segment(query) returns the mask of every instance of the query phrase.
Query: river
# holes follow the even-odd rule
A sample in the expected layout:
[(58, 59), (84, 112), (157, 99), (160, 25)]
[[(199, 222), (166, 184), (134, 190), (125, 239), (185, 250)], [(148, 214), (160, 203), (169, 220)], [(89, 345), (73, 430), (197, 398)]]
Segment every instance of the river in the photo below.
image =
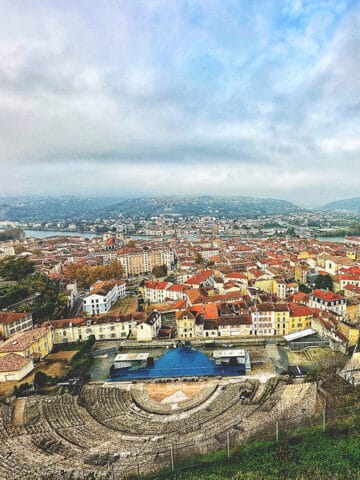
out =
[[(26, 238), (33, 237), (39, 239), (41, 239), (56, 236), (76, 237), (79, 236), (91, 239), (97, 237), (102, 237), (102, 234), (97, 234), (90, 232), (84, 232), (54, 231), (32, 230), (24, 230)], [(130, 235), (129, 238), (136, 240), (146, 240), (150, 238), (150, 237), (143, 235)]]
[(344, 241), (344, 237), (337, 237), (331, 236), (327, 237), (323, 236), (324, 237), (319, 236), (321, 237), (317, 237), (317, 240), (321, 242), (334, 242), (343, 243)]

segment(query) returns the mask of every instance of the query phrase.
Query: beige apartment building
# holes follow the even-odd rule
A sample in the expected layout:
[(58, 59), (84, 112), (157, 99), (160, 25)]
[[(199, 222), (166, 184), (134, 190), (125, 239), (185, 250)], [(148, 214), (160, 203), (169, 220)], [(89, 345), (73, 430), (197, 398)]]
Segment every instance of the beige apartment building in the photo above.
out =
[(139, 275), (145, 273), (151, 272), (155, 266), (166, 265), (169, 270), (174, 262), (174, 253), (170, 250), (161, 250), (155, 251), (143, 250), (143, 251), (124, 253), (119, 254), (118, 257), (124, 268), (126, 276)]

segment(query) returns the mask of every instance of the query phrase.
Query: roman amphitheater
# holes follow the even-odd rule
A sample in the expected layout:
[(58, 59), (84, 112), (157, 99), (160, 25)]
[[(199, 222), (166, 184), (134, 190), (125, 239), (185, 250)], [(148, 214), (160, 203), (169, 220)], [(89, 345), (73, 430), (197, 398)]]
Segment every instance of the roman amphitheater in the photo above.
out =
[(1, 404), (0, 479), (120, 479), (153, 472), (171, 464), (172, 458), (176, 463), (190, 454), (203, 453), (239, 444), (257, 432), (273, 428), (277, 420), (287, 418), (300, 423), (304, 418), (314, 415), (319, 407), (320, 401), (315, 384), (309, 383), (295, 385), (287, 384), (286, 379), (273, 378), (265, 384), (249, 379), (220, 379), (203, 382), (194, 381), (188, 382), (119, 384), (85, 385), (79, 395), (72, 395), (65, 391), (53, 396), (32, 396)]

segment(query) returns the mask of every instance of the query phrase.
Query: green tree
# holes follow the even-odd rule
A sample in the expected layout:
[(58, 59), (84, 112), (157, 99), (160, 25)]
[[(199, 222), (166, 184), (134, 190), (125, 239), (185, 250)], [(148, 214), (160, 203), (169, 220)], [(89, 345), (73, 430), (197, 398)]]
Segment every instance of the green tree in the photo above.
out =
[(163, 277), (167, 275), (167, 266), (164, 264), (159, 266), (154, 266), (154, 268), (152, 270), (153, 275), (157, 278)]
[(202, 255), (198, 252), (196, 255), (195, 259), (195, 263), (199, 265), (203, 264), (204, 263), (204, 259)]
[(37, 295), (31, 306), (26, 306), (26, 311), (32, 312), (34, 323), (51, 317), (55, 318), (61, 316), (67, 305), (66, 300), (60, 290), (59, 285), (44, 274), (39, 272), (36, 272), (27, 276), (19, 285), (26, 290), (28, 295)]
[(19, 281), (23, 279), (30, 274), (34, 272), (34, 264), (28, 258), (24, 257), (8, 256), (10, 257), (6, 257), (0, 261), (0, 276), (10, 281)]
[(308, 294), (311, 293), (311, 288), (304, 284), (300, 284), (299, 286), (299, 290), (300, 292)]
[(24, 231), (20, 228), (11, 228), (4, 231), (0, 232), (0, 241), (14, 240), (15, 239), (19, 240), (24, 235)]
[(315, 280), (315, 288), (320, 289), (333, 291), (333, 281), (330, 275), (328, 274), (324, 275), (318, 275)]
[(38, 371), (35, 373), (34, 380), (34, 385), (35, 389), (41, 388), (45, 386), (48, 380), (48, 376), (43, 372), (42, 371)]

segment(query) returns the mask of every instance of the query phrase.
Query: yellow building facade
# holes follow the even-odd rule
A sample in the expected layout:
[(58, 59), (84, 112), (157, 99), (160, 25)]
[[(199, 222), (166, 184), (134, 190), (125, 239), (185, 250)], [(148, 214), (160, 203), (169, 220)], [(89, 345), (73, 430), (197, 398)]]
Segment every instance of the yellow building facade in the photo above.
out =
[(51, 351), (53, 347), (53, 338), (52, 329), (49, 327), (40, 327), (24, 332), (16, 334), (3, 343), (0, 347), (0, 357), (11, 352), (25, 357), (30, 355), (42, 358), (46, 357)]
[(195, 317), (190, 311), (186, 310), (178, 313), (176, 317), (177, 331), (177, 337), (180, 339), (190, 339), (195, 337)]

